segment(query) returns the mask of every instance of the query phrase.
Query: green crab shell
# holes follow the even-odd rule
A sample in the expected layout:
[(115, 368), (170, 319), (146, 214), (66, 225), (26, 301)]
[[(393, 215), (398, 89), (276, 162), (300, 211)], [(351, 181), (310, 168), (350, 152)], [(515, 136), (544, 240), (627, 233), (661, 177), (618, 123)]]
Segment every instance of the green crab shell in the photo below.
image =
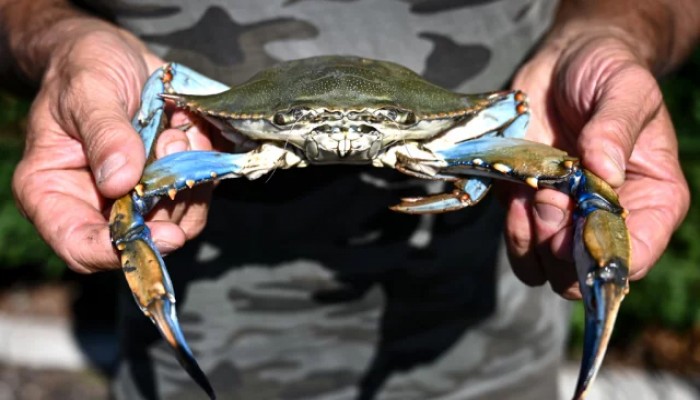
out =
[(246, 82), (232, 89), (215, 95), (199, 96), (178, 94), (190, 108), (212, 115), (236, 119), (258, 118), (271, 119), (276, 112), (299, 108), (335, 110), (375, 110), (385, 108), (401, 109), (413, 112), (418, 120), (451, 117), (465, 114), (484, 105), (482, 99), (452, 92), (429, 83), (411, 70), (391, 62), (371, 60), (357, 57), (327, 56), (303, 59), (279, 64), (257, 74)]

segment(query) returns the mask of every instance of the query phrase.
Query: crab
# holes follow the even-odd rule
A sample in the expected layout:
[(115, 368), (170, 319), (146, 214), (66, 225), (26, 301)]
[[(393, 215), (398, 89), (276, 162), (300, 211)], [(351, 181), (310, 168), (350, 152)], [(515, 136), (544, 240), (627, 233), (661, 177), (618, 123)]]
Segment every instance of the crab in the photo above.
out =
[[(329, 164), (354, 164), (392, 168), (417, 178), (451, 182), (454, 188), (447, 193), (404, 199), (391, 209), (414, 214), (450, 212), (477, 204), (487, 193), (493, 179), (521, 182), (535, 189), (551, 188), (570, 195), (575, 203), (573, 253), (586, 315), (584, 353), (574, 399), (583, 399), (601, 365), (621, 301), (627, 293), (630, 258), (629, 234), (624, 221), (626, 213), (613, 189), (607, 183), (582, 167), (577, 159), (553, 147), (523, 139), (530, 116), (525, 94), (519, 91), (498, 91), (480, 94), (458, 94), (429, 83), (411, 70), (390, 62), (345, 56), (326, 56), (284, 62), (261, 72), (234, 89), (208, 78), (184, 66), (172, 62), (157, 70), (147, 81), (133, 125), (142, 137), (148, 160), (139, 184), (128, 194), (114, 202), (110, 218), (110, 236), (120, 256), (122, 268), (139, 309), (151, 319), (175, 353), (181, 365), (212, 399), (216, 395), (190, 350), (178, 322), (173, 291), (164, 261), (154, 244), (144, 218), (160, 199), (203, 183), (230, 178), (256, 179), (274, 170)], [(187, 151), (156, 159), (153, 146), (165, 124), (165, 104), (169, 102), (209, 121), (234, 143), (235, 152)]]

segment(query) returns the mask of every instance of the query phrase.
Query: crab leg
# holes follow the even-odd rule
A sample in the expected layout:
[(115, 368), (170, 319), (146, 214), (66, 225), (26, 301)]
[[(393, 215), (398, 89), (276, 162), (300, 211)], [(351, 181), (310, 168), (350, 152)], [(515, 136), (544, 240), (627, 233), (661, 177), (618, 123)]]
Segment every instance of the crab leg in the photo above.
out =
[(574, 399), (584, 399), (588, 388), (595, 378), (603, 360), (621, 302), (628, 291), (628, 279), (630, 260), (630, 237), (624, 221), (626, 211), (616, 202), (609, 202), (599, 194), (611, 188), (598, 177), (585, 170), (579, 170), (573, 196), (578, 199), (575, 220), (574, 257), (578, 272), (579, 283), (584, 302), (585, 316), (585, 335), (582, 361)]
[[(516, 91), (509, 92), (494, 92), (485, 96), (492, 103), (467, 120), (460, 128), (448, 131), (426, 145), (433, 152), (439, 149), (452, 149), (465, 141), (463, 132), (485, 132), (479, 140), (470, 140), (469, 143), (478, 142), (489, 139), (516, 138), (522, 138), (529, 122), (529, 114), (526, 96), (522, 92)], [(491, 179), (486, 176), (474, 177), (474, 173), (457, 179), (451, 175), (443, 176), (434, 170), (422, 171), (420, 167), (414, 169), (404, 167), (401, 162), (396, 163), (393, 159), (389, 158), (389, 166), (399, 169), (401, 172), (424, 179), (441, 179), (454, 182), (454, 191), (432, 196), (416, 198), (404, 198), (401, 204), (391, 207), (396, 211), (413, 214), (438, 213), (453, 211), (476, 204), (485, 197), (491, 185)], [(423, 152), (422, 149), (407, 145), (403, 153), (407, 155), (416, 154), (418, 159)], [(410, 160), (411, 156), (403, 156), (404, 159)], [(428, 153), (430, 158), (434, 153)], [(400, 153), (396, 156), (401, 157)]]
[(149, 212), (161, 196), (167, 195), (173, 199), (177, 192), (210, 181), (230, 178), (245, 177), (252, 180), (275, 168), (287, 168), (293, 165), (293, 155), (275, 146), (264, 146), (248, 153), (233, 154), (210, 151), (192, 151), (173, 154), (153, 162), (145, 170), (140, 183), (132, 193), (119, 199), (112, 208), (110, 231), (113, 242), (120, 253), (122, 268), (137, 305), (155, 324), (166, 341), (174, 350), (180, 363), (195, 381), (214, 399), (214, 392), (188, 346), (177, 320), (174, 291), (163, 260), (152, 240), (150, 231), (142, 217)]
[(169, 63), (155, 71), (149, 78), (142, 91), (140, 108), (132, 120), (132, 125), (141, 136), (146, 152), (149, 157), (149, 162), (155, 158), (153, 152), (155, 142), (165, 124), (164, 113), (165, 102), (162, 95), (175, 91), (193, 94), (212, 94), (222, 92), (230, 88), (219, 82), (206, 77), (187, 67), (176, 63)]
[[(110, 219), (110, 232), (113, 242), (119, 253), (123, 270), (137, 305), (154, 323), (162, 335), (174, 350), (181, 365), (212, 399), (216, 397), (205, 375), (195, 360), (185, 340), (177, 319), (174, 294), (171, 282), (164, 263), (151, 238), (150, 230), (145, 224), (143, 217), (157, 202), (157, 198), (150, 194), (146, 195), (140, 189), (144, 187), (141, 183), (135, 191), (117, 200), (112, 208)], [(215, 93), (227, 90), (227, 86), (207, 78), (183, 66), (175, 64), (168, 64), (158, 70), (149, 78), (142, 93), (140, 109), (134, 117), (132, 125), (142, 138), (147, 156), (147, 164), (154, 165), (155, 155), (153, 145), (165, 124), (164, 107), (165, 103), (160, 94), (176, 89), (202, 93)], [(228, 172), (222, 165), (211, 169), (223, 175)], [(192, 177), (191, 182), (199, 181), (199, 177)], [(239, 167), (236, 163), (231, 163), (234, 170)]]
[[(409, 174), (459, 182), (463, 175), (470, 175), (523, 182), (536, 189), (547, 188), (555, 189), (570, 195), (576, 203), (574, 219), (575, 226), (574, 255), (578, 278), (584, 302), (586, 319), (584, 351), (579, 378), (574, 399), (583, 399), (589, 386), (594, 379), (604, 357), (620, 304), (628, 290), (628, 271), (630, 263), (630, 239), (624, 220), (626, 212), (621, 206), (616, 194), (608, 184), (588, 171), (581, 168), (577, 159), (569, 156), (564, 152), (542, 144), (521, 139), (507, 138), (485, 138), (460, 143), (448, 148), (431, 149), (431, 144), (425, 145), (423, 149), (414, 149), (397, 154), (397, 168)], [(431, 203), (434, 195), (423, 199), (408, 199), (394, 208), (400, 211), (412, 207), (415, 202)], [(442, 201), (441, 195), (437, 195), (437, 202)]]
[[(491, 180), (486, 178), (478, 178), (459, 179), (454, 181), (454, 190), (449, 193), (445, 193), (424, 197), (419, 197), (403, 198), (401, 203), (390, 207), (392, 210), (409, 214), (434, 214), (454, 211), (474, 205), (483, 199), (488, 192), (491, 186)], [(408, 174), (423, 178), (423, 176), (417, 174), (413, 174), (409, 171), (401, 171)]]
[(114, 243), (120, 254), (122, 268), (135, 300), (142, 312), (151, 319), (167, 342), (174, 350), (178, 361), (187, 372), (211, 398), (215, 398), (213, 390), (204, 373), (196, 362), (180, 328), (176, 313), (174, 291), (162, 258), (152, 241), (150, 231), (143, 219), (144, 210), (148, 208), (145, 201), (136, 193), (118, 199), (112, 209), (110, 231)]

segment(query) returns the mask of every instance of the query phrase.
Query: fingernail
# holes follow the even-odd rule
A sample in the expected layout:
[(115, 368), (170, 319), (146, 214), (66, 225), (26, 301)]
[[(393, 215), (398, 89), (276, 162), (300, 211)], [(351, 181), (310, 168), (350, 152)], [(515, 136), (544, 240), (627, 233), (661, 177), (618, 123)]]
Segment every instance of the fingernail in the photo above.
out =
[(189, 147), (189, 145), (187, 141), (180, 140), (176, 140), (167, 144), (165, 147), (165, 155), (168, 155), (180, 152), (187, 151)]
[(537, 215), (541, 220), (549, 225), (556, 226), (561, 225), (564, 220), (565, 215), (563, 210), (550, 204), (537, 202), (535, 205), (535, 211)]
[(106, 159), (98, 170), (96, 176), (96, 180), (98, 184), (100, 184), (107, 180), (116, 172), (121, 169), (126, 165), (127, 159), (122, 153), (116, 153), (111, 155)]

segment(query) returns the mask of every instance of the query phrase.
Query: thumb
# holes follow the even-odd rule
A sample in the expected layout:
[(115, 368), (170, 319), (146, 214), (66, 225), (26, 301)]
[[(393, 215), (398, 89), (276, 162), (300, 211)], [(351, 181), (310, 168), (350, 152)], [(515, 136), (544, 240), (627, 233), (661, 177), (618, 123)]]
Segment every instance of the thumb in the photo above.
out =
[(646, 69), (636, 64), (627, 64), (602, 77), (595, 90), (596, 95), (593, 101), (593, 111), (589, 120), (584, 126), (578, 139), (578, 148), (584, 166), (616, 188), (624, 182), (627, 163), (639, 136), (643, 129), (657, 114), (662, 104), (662, 96), (656, 80)]
[(70, 111), (79, 137), (82, 141), (83, 147), (98, 188), (102, 195), (109, 198), (116, 198), (126, 193), (136, 185), (142, 173), (146, 158), (144, 146), (139, 136), (132, 127), (127, 112), (128, 107), (123, 103), (115, 93), (103, 89), (95, 91), (89, 96), (80, 100), (80, 106), (71, 108)]

